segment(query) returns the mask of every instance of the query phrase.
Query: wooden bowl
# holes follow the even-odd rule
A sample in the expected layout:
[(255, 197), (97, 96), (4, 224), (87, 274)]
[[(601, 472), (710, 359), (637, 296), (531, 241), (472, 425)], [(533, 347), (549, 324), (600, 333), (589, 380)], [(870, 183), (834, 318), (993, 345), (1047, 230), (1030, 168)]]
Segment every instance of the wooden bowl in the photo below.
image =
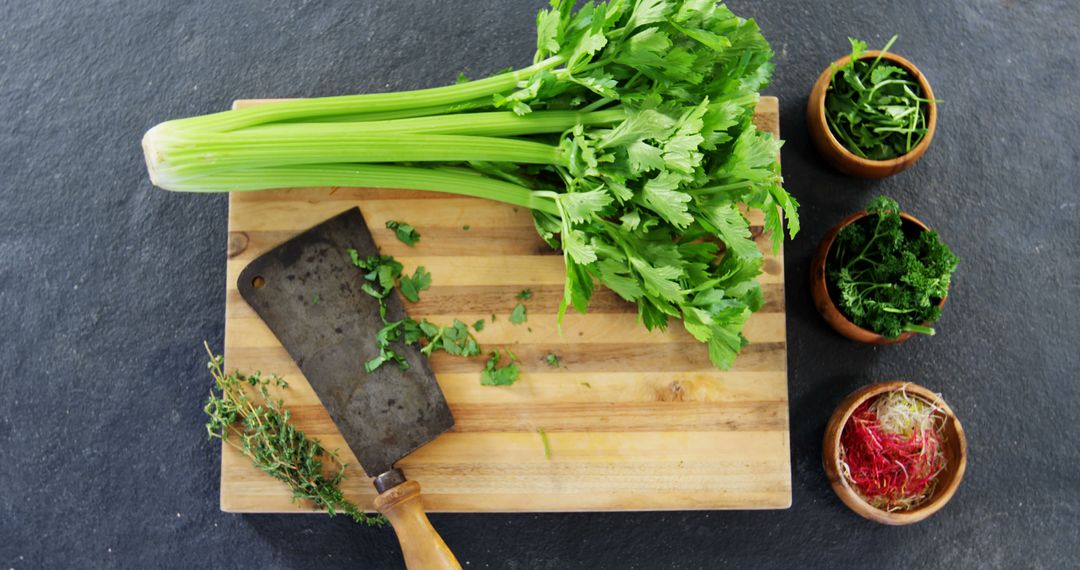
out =
[[(830, 326), (840, 334), (854, 341), (881, 346), (896, 344), (907, 341), (918, 333), (906, 332), (894, 339), (889, 338), (871, 330), (859, 326), (849, 320), (841, 311), (831, 296), (826, 276), (826, 265), (833, 244), (839, 232), (845, 227), (869, 215), (866, 211), (860, 211), (846, 217), (828, 231), (820, 243), (811, 265), (810, 278), (811, 293), (814, 304), (818, 311)], [(900, 215), (904, 223), (912, 225), (922, 231), (930, 231), (929, 227), (916, 218), (901, 211)], [(937, 306), (943, 307), (945, 302), (944, 297)], [(922, 323), (927, 326), (932, 323)]]
[[(870, 385), (856, 391), (841, 402), (828, 422), (823, 443), (823, 466), (834, 491), (847, 506), (864, 518), (887, 525), (906, 525), (924, 520), (938, 511), (951, 499), (959, 485), (966, 469), (967, 459), (967, 444), (962, 426), (952, 410), (938, 395), (922, 386), (908, 382), (892, 381)], [(875, 397), (901, 388), (941, 407), (946, 416), (943, 430), (946, 467), (938, 477), (938, 484), (933, 494), (924, 503), (909, 511), (889, 512), (873, 507), (860, 497), (842, 474), (839, 455), (841, 434), (849, 418), (856, 408), (864, 402)]]
[[(908, 71), (921, 87), (923, 97), (929, 99), (927, 115), (927, 132), (920, 142), (907, 154), (888, 160), (871, 160), (857, 156), (841, 144), (827, 124), (825, 112), (825, 101), (835, 68), (849, 63), (851, 55), (838, 59), (821, 74), (812, 89), (807, 106), (807, 120), (810, 136), (820, 153), (836, 169), (853, 176), (875, 179), (892, 175), (907, 169), (922, 157), (929, 145), (935, 132), (937, 119), (937, 110), (932, 89), (925, 77), (915, 65), (903, 57), (888, 52), (881, 56), (883, 60)], [(881, 52), (876, 49), (865, 53), (859, 60), (876, 58)]]

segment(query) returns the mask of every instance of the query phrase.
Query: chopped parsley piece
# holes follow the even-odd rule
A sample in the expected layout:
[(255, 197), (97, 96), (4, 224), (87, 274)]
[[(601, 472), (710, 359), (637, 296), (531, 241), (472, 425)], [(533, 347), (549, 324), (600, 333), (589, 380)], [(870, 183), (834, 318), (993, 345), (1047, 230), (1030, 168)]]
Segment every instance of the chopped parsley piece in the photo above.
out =
[(525, 305), (519, 302), (514, 308), (509, 317), (512, 324), (519, 325), (526, 322), (527, 318)]
[(545, 455), (545, 457), (549, 462), (551, 459), (551, 452), (550, 445), (545, 429), (542, 427), (538, 427), (536, 430), (540, 437), (542, 442)]
[(502, 356), (500, 350), (494, 350), (489, 353), (489, 357), (481, 376), (481, 384), (485, 385), (506, 386), (511, 385), (519, 379), (520, 369), (516, 362), (516, 357), (510, 350), (505, 350), (510, 361), (504, 366), (499, 366)]
[(394, 230), (397, 239), (411, 247), (415, 245), (420, 239), (420, 235), (415, 228), (407, 223), (390, 220), (386, 222), (386, 228)]
[(402, 293), (405, 298), (414, 303), (419, 301), (419, 292), (429, 289), (431, 282), (431, 274), (427, 272), (423, 266), (418, 266), (412, 277), (405, 275), (400, 276), (400, 288)]

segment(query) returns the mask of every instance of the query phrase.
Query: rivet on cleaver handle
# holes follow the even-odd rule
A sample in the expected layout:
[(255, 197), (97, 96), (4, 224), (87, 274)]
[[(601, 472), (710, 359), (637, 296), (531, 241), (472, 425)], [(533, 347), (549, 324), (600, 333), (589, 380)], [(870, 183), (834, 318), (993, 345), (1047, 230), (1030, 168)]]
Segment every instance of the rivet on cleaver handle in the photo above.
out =
[[(300, 368), (368, 476), (375, 477), (392, 469), (394, 462), (453, 427), (453, 417), (427, 361), (416, 346), (394, 345), (395, 352), (404, 355), (409, 367), (404, 371), (395, 363), (386, 363), (370, 374), (364, 370), (364, 363), (378, 355), (374, 334), (382, 327), (378, 300), (362, 291), (363, 272), (354, 266), (346, 250), (355, 248), (364, 258), (379, 253), (359, 208), (349, 209), (278, 246), (251, 262), (239, 275), (238, 292), (270, 328)], [(388, 321), (406, 318), (400, 298), (394, 293), (386, 298)]]

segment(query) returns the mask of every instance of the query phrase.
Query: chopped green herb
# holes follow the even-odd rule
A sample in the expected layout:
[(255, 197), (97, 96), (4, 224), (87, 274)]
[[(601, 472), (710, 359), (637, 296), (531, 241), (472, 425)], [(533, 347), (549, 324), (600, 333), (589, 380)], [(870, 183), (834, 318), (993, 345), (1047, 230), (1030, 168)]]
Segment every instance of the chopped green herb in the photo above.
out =
[(383, 299), (394, 287), (397, 280), (402, 274), (403, 266), (391, 256), (378, 255), (361, 258), (356, 249), (348, 249), (347, 251), (354, 265), (365, 272), (363, 277), (367, 282), (362, 285), (362, 289), (368, 294), (378, 299)]
[(387, 228), (395, 231), (396, 238), (410, 247), (415, 246), (415, 244), (419, 241), (421, 236), (414, 227), (406, 223), (390, 220), (385, 223)]
[(491, 314), (490, 319), (493, 324), (496, 320), (496, 316), (495, 314)]
[(827, 272), (830, 283), (839, 293), (839, 306), (842, 312), (855, 323), (890, 338), (895, 338), (908, 331), (931, 335), (935, 331), (922, 323), (936, 322), (942, 313), (937, 303), (945, 297), (959, 260), (934, 231), (919, 232), (916, 237), (905, 233), (898, 202), (880, 195), (867, 205), (866, 210), (870, 215), (847, 226), (838, 234), (827, 263)]
[(386, 306), (385, 299), (393, 289), (395, 283), (402, 273), (403, 266), (391, 256), (376, 255), (376, 256), (361, 257), (357, 250), (349, 248), (347, 252), (353, 264), (364, 272), (365, 281), (361, 286), (361, 290), (380, 301), (380, 317), (385, 325), (376, 335), (376, 343), (380, 354), (364, 363), (366, 372), (371, 373), (387, 362), (395, 362), (405, 371), (409, 366), (405, 358), (394, 350), (390, 344), (402, 337), (406, 321), (387, 321), (386, 316)]
[(592, 387), (590, 383), (586, 382), (581, 382), (580, 384), (586, 387), (591, 389)]
[(468, 329), (467, 324), (455, 318), (452, 325), (439, 327), (425, 320), (419, 323), (419, 327), (428, 340), (427, 344), (420, 350), (429, 357), (434, 350), (443, 350), (449, 354), (457, 356), (474, 356), (480, 354), (479, 345)]
[(526, 309), (525, 305), (519, 302), (514, 308), (511, 313), (509, 318), (512, 324), (519, 325), (527, 321)]
[(525, 289), (516, 294), (516, 299), (521, 300), (527, 300), (532, 297), (532, 293), (531, 289)]
[(402, 293), (405, 298), (414, 303), (419, 301), (419, 292), (429, 289), (431, 282), (431, 275), (427, 272), (423, 266), (419, 266), (411, 277), (406, 275), (402, 275), (399, 282), (400, 288)]
[(402, 370), (407, 370), (409, 366), (405, 358), (391, 347), (392, 343), (402, 339), (406, 344), (413, 344), (418, 341), (421, 336), (417, 324), (409, 318), (397, 321), (386, 321), (383, 315), (384, 327), (376, 333), (376, 344), (380, 350), (379, 355), (365, 363), (365, 370), (370, 373), (377, 369), (383, 364), (389, 362), (396, 362)]
[(560, 368), (560, 363), (559, 358), (555, 353), (550, 353), (544, 358), (549, 366), (555, 368)]
[(545, 429), (541, 427), (537, 427), (537, 431), (542, 441), (545, 457), (549, 462), (551, 459), (551, 452), (550, 445)]
[(387, 520), (380, 515), (368, 514), (346, 498), (339, 485), (345, 476), (345, 465), (335, 452), (325, 449), (318, 440), (309, 438), (291, 423), (289, 410), (284, 407), (283, 401), (272, 399), (268, 388), (271, 384), (280, 389), (288, 389), (288, 384), (277, 375), (265, 379), (258, 373), (246, 376), (237, 371), (230, 374), (224, 372), (222, 356), (213, 354), (208, 345), (204, 343), (211, 360), (207, 364), (215, 383), (203, 410), (209, 419), (205, 426), (211, 438), (219, 439), (238, 450), (263, 472), (284, 483), (292, 490), (294, 502), (307, 500), (326, 510), (329, 515), (344, 514), (357, 522), (381, 527)]
[(315, 305), (319, 304), (319, 303), (321, 299), (320, 295), (317, 293), (315, 293), (312, 298), (312, 304)]
[(486, 385), (505, 386), (512, 385), (519, 377), (520, 373), (520, 369), (516, 362), (516, 356), (509, 350), (505, 351), (510, 361), (504, 366), (499, 366), (502, 356), (499, 350), (494, 350), (489, 353), (489, 358), (481, 375), (481, 384)]
[[(376, 334), (376, 343), (380, 354), (365, 363), (364, 368), (369, 374), (388, 362), (397, 363), (402, 370), (408, 369), (409, 365), (404, 356), (394, 350), (392, 343), (401, 341), (410, 346), (424, 341), (421, 353), (429, 357), (435, 350), (442, 350), (454, 356), (475, 356), (480, 354), (480, 347), (465, 323), (455, 318), (451, 326), (438, 326), (426, 320), (418, 322), (410, 318), (394, 321), (387, 321), (385, 298), (393, 288), (395, 279), (400, 278), (399, 283), (402, 294), (411, 302), (419, 301), (419, 292), (430, 288), (431, 276), (422, 266), (418, 267), (412, 276), (402, 275), (402, 265), (390, 256), (375, 256), (361, 258), (355, 249), (348, 249), (348, 253), (354, 264), (365, 272), (363, 290), (380, 301), (380, 315), (384, 325)], [(473, 324), (477, 332), (483, 328), (485, 322), (481, 319)]]
[(470, 229), (470, 225), (467, 224), (463, 226), (463, 230), (465, 231), (469, 231)]

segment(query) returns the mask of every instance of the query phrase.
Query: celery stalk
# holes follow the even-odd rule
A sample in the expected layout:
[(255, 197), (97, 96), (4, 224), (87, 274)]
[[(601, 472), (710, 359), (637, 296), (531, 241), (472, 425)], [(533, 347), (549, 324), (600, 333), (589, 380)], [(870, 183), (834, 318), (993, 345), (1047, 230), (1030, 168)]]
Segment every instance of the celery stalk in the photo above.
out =
[(284, 188), (302, 186), (337, 186), (391, 188), (433, 191), (488, 199), (552, 214), (558, 214), (559, 210), (549, 192), (534, 191), (519, 185), (483, 176), (463, 169), (366, 165), (302, 165), (286, 167), (268, 167), (246, 170), (238, 170), (210, 175), (177, 189), (187, 191), (247, 191), (267, 189), (267, 180), (274, 180), (276, 186)]

